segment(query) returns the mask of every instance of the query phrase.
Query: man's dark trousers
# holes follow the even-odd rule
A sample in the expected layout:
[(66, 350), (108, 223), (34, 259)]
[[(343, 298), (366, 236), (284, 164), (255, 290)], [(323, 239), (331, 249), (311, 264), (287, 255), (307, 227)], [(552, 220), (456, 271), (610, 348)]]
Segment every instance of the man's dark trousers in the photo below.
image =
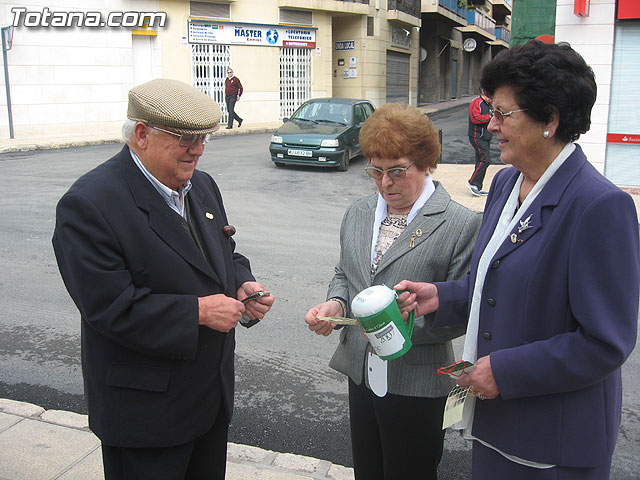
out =
[(490, 163), (490, 141), (481, 138), (477, 138), (470, 136), (469, 140), (475, 151), (475, 168), (469, 182), (472, 185), (476, 186), (481, 191), (487, 169)]
[(235, 106), (237, 99), (237, 95), (230, 95), (225, 97), (228, 113), (228, 125), (227, 123), (228, 128), (233, 128), (233, 121), (236, 120), (241, 124), (242, 120), (235, 111)]

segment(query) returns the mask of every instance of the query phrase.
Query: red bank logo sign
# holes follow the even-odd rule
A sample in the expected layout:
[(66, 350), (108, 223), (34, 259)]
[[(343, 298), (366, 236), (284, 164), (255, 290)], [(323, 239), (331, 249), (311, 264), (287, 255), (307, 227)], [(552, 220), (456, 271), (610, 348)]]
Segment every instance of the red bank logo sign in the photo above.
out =
[(636, 144), (640, 145), (640, 134), (619, 134), (609, 133), (607, 136), (607, 143), (619, 143)]

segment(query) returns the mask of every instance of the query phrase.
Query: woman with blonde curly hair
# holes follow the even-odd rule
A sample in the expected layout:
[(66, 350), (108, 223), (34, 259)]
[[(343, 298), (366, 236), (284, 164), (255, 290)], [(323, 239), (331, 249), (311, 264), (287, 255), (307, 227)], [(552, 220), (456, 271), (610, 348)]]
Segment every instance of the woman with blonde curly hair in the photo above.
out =
[[(361, 291), (373, 285), (384, 284), (390, 287), (405, 277), (421, 282), (458, 279), (466, 273), (480, 217), (452, 200), (441, 184), (430, 178), (440, 155), (438, 135), (431, 121), (416, 108), (401, 104), (385, 104), (369, 117), (361, 129), (360, 142), (369, 162), (365, 169), (377, 187), (377, 194), (357, 200), (345, 213), (340, 233), (341, 255), (328, 291), (327, 301), (310, 309), (305, 318), (310, 329), (320, 335), (328, 335), (339, 326), (316, 317), (349, 316), (351, 300)], [(444, 403), (453, 382), (436, 373), (437, 367), (453, 363), (453, 352), (450, 340), (462, 334), (459, 328), (431, 329), (429, 316), (416, 318), (412, 339), (413, 347), (403, 356), (387, 362), (376, 356), (359, 326), (347, 326), (341, 329), (339, 345), (330, 362), (331, 367), (348, 376), (352, 450), (356, 480), (437, 479), (437, 465), (442, 455), (444, 436), (442, 422)]]

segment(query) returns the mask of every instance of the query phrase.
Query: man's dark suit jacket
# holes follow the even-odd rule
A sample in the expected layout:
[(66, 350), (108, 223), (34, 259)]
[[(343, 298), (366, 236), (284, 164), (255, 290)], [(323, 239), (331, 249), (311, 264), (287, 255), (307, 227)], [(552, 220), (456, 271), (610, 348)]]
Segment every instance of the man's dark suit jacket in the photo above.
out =
[[(492, 259), (485, 279), (479, 313), (478, 358), (490, 354), (492, 371), (501, 392), (496, 399), (476, 402), (472, 434), (505, 452), (528, 460), (570, 467), (596, 467), (605, 463), (613, 453), (621, 417), (621, 366), (634, 348), (637, 333), (640, 274), (640, 249), (637, 214), (631, 197), (602, 176), (587, 160), (577, 144), (576, 149), (554, 174), (523, 216), (523, 220), (530, 216), (530, 228), (513, 232), (517, 238), (515, 243), (507, 238)], [(453, 318), (466, 323), (480, 257), (490, 239), (519, 172), (513, 167), (503, 169), (494, 177), (471, 262), (470, 275), (458, 282), (437, 283), (440, 304), (434, 324), (450, 324)]]
[(59, 267), (66, 286), (81, 314), (83, 372), (90, 427), (105, 445), (128, 447), (159, 447), (183, 444), (208, 431), (222, 407), (230, 420), (232, 413), (234, 382), (234, 331), (223, 333), (198, 325), (198, 297), (217, 294), (235, 297), (241, 283), (253, 280), (248, 259), (234, 252), (235, 242), (223, 233), (223, 227), (228, 224), (219, 188), (208, 174), (196, 170), (191, 180), (193, 185), (188, 195), (192, 221), (200, 231), (207, 260), (179, 216), (170, 208), (132, 160), (126, 145), (119, 154), (78, 179), (58, 203), (53, 244)]

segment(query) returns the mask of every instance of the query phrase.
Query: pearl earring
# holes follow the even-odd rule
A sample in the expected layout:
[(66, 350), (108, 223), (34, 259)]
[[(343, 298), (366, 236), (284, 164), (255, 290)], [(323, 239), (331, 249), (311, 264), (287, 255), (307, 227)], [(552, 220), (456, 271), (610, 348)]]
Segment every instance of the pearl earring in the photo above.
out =
[(546, 129), (543, 133), (543, 137), (546, 138), (548, 138), (550, 136), (550, 132), (547, 130)]

